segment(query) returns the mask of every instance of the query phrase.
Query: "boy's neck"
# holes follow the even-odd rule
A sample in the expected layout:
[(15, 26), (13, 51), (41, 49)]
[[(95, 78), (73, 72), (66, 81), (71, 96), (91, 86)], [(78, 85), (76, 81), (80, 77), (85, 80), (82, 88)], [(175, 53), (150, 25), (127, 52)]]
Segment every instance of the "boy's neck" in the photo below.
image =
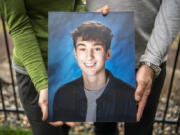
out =
[(83, 77), (84, 87), (89, 90), (97, 90), (101, 88), (106, 85), (106, 84), (109, 80), (109, 79), (106, 75), (105, 70), (104, 72), (98, 75), (94, 76), (87, 76), (83, 75)]

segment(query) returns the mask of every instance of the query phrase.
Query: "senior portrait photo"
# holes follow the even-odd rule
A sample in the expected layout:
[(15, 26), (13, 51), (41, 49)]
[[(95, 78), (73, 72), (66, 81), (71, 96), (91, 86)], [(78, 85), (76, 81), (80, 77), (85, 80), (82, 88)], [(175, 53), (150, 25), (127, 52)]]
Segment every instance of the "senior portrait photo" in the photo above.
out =
[(49, 20), (48, 29), (49, 33), (48, 44), (48, 89), (49, 121), (75, 121), (106, 122), (116, 122), (120, 121), (127, 122), (136, 122), (136, 104), (134, 98), (135, 86), (136, 88), (135, 79), (135, 62), (134, 39), (134, 27), (133, 12), (118, 12), (110, 13), (106, 16), (104, 16), (100, 13), (95, 13), (91, 12), (87, 13), (53, 12), (49, 12)]

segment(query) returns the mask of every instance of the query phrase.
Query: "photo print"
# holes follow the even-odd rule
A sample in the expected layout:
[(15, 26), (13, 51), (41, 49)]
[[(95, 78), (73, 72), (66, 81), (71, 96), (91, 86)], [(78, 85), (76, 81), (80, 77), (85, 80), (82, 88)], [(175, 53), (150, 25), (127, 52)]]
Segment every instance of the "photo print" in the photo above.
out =
[(82, 122), (86, 121), (91, 122), (136, 122), (136, 103), (134, 99), (134, 94), (136, 85), (135, 78), (135, 59), (134, 36), (134, 21), (132, 12), (112, 12), (105, 16), (100, 13), (90, 12), (83, 13), (71, 12), (49, 12), (48, 27), (48, 84), (48, 103), (49, 121), (67, 121)]

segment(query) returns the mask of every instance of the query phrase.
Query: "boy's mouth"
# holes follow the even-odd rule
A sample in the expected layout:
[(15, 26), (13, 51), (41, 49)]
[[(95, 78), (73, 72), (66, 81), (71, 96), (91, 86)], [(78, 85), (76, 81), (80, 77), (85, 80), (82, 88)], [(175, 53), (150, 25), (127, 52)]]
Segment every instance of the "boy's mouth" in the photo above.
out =
[(85, 67), (89, 68), (93, 68), (96, 64), (95, 62), (93, 63), (84, 63)]

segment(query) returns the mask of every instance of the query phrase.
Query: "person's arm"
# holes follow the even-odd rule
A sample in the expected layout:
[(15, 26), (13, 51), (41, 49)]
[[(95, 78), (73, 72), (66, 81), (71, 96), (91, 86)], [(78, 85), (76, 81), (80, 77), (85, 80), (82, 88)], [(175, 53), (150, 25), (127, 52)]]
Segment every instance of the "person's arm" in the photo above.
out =
[[(149, 62), (155, 65), (159, 66), (162, 62), (163, 58), (168, 52), (170, 46), (180, 30), (180, 1), (178, 0), (163, 0), (157, 16), (155, 20), (154, 28), (151, 35), (145, 52), (142, 56), (140, 60), (140, 62)], [(141, 65), (136, 75), (136, 78), (137, 86), (135, 94), (135, 98), (138, 103), (137, 121), (139, 121), (143, 112), (148, 97), (150, 93), (152, 81), (153, 80), (154, 72), (149, 66), (145, 65)]]
[(6, 21), (9, 28), (9, 32), (11, 35), (13, 39), (15, 47), (15, 55), (19, 58), (21, 62), (24, 66), (30, 77), (38, 92), (40, 91), (39, 96), (39, 104), (41, 108), (41, 110), (43, 114), (42, 120), (46, 120), (48, 115), (47, 113), (48, 95), (47, 97), (48, 89), (48, 77), (47, 73), (41, 53), (38, 42), (31, 24), (31, 21), (28, 15), (27, 16), (25, 5), (23, 0), (0, 0), (0, 12)]
[(9, 32), (11, 35), (14, 42), (15, 48), (14, 52), (17, 57), (20, 58), (20, 62), (22, 63), (29, 75), (38, 92), (42, 89), (47, 88), (48, 86), (48, 77), (44, 62), (41, 53), (39, 45), (33, 29), (31, 24), (31, 20), (27, 14), (26, 9), (24, 4), (24, 0), (0, 0), (0, 9), (3, 16), (6, 21), (9, 28)]
[(151, 35), (149, 40), (147, 46), (146, 50), (144, 54), (141, 58), (140, 61), (147, 61), (159, 66), (162, 62), (163, 58), (168, 52), (170, 46), (176, 37), (178, 32), (180, 31), (180, 1), (178, 0), (163, 0), (155, 21), (154, 28)]

